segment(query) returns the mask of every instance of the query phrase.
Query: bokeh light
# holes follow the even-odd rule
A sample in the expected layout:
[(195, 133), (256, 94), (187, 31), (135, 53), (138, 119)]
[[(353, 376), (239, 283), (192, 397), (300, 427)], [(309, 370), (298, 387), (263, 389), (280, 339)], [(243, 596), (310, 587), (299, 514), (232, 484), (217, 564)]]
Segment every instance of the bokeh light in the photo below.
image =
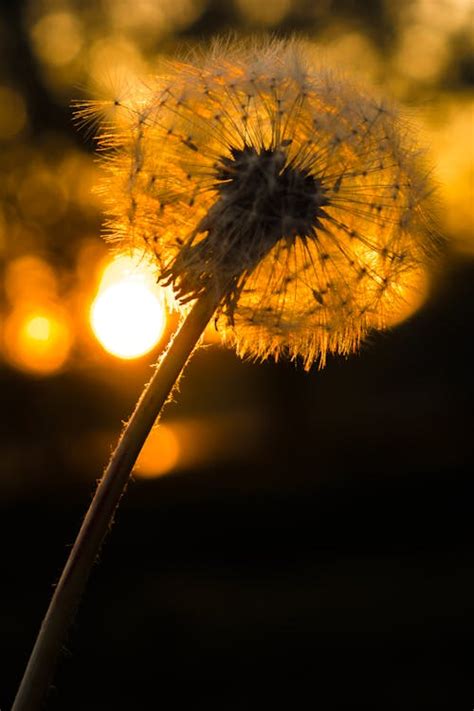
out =
[(46, 14), (32, 27), (31, 34), (33, 46), (39, 58), (48, 64), (61, 66), (70, 62), (78, 53), (82, 45), (82, 34), (81, 25), (77, 17), (69, 12), (60, 11)]
[(63, 310), (55, 305), (20, 305), (11, 312), (5, 321), (3, 337), (6, 359), (16, 368), (35, 375), (50, 375), (60, 370), (64, 365), (68, 357), (72, 343), (72, 336), (67, 317)]
[(43, 300), (56, 298), (58, 286), (56, 275), (51, 265), (37, 254), (27, 254), (12, 260), (5, 271), (4, 288), (7, 298), (12, 305), (17, 305), (19, 301), (35, 301), (39, 298)]
[[(427, 28), (425, 24), (416, 24), (407, 28), (403, 34), (398, 51), (396, 61), (398, 70), (404, 75), (420, 81), (431, 80), (436, 78), (447, 58), (447, 38), (445, 33), (435, 28)], [(423, 45), (423, 53), (418, 49)]]
[(20, 93), (14, 89), (8, 86), (0, 86), (0, 140), (8, 140), (14, 138), (25, 126), (27, 119), (27, 114), (24, 100)]
[(120, 32), (140, 32), (143, 40), (143, 34), (152, 32), (156, 34), (169, 33), (186, 27), (199, 17), (205, 4), (203, 0), (161, 0), (157, 2), (153, 0), (138, 0), (134, 3), (133, 12), (130, 12), (130, 3), (126, 0), (105, 0), (104, 4), (108, 12), (112, 27)]
[(261, 0), (237, 0), (237, 4), (245, 19), (250, 23), (261, 24), (265, 26), (274, 26), (283, 20), (291, 9), (291, 0), (272, 0), (272, 2), (261, 2)]
[(159, 426), (152, 430), (137, 460), (134, 470), (135, 474), (144, 478), (152, 478), (161, 476), (173, 470), (179, 461), (181, 448), (178, 436), (172, 426), (164, 425), (160, 424)]
[(406, 273), (400, 281), (396, 288), (396, 298), (394, 302), (392, 311), (388, 309), (384, 314), (384, 322), (389, 327), (393, 327), (405, 321), (417, 312), (422, 306), (428, 297), (430, 285), (428, 275), (424, 269), (420, 268)]
[(162, 289), (157, 286), (152, 266), (139, 254), (117, 256), (106, 268), (103, 274), (97, 295), (91, 307), (90, 316), (91, 325), (97, 338), (107, 352), (124, 359), (132, 359), (146, 354), (157, 344), (163, 333), (166, 321)]
[(32, 374), (45, 376), (55, 373), (64, 367), (69, 356), (74, 338), (70, 316), (64, 306), (60, 302), (58, 276), (49, 262), (37, 254), (26, 254), (10, 261), (5, 270), (4, 281), (4, 291), (6, 299), (10, 306), (5, 319), (3, 330), (3, 345), (7, 362), (17, 369)]
[(447, 96), (429, 108), (426, 119), (427, 129), (430, 140), (437, 173), (439, 202), (438, 212), (443, 224), (455, 238), (452, 247), (462, 253), (474, 255), (474, 102), (468, 98), (462, 99)]

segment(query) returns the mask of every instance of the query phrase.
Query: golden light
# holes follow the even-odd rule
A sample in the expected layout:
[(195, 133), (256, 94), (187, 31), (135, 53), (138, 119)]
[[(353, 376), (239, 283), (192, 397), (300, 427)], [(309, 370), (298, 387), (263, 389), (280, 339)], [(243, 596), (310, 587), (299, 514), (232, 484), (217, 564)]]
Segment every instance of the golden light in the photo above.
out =
[(4, 336), (5, 354), (8, 360), (15, 368), (38, 375), (49, 375), (61, 369), (68, 357), (72, 343), (72, 336), (66, 316), (61, 309), (55, 306), (47, 306), (23, 305), (14, 309), (5, 321), (4, 330)]
[(25, 335), (32, 340), (37, 341), (48, 341), (52, 333), (51, 319), (43, 315), (38, 315), (30, 318), (25, 325)]
[(291, 9), (291, 0), (273, 0), (273, 2), (263, 3), (258, 0), (237, 0), (237, 5), (244, 16), (248, 21), (270, 26), (276, 25), (283, 20)]
[(217, 329), (213, 318), (206, 327), (204, 333), (204, 342), (207, 344), (211, 344), (222, 345), (223, 341), (222, 335), (221, 331)]
[[(388, 289), (384, 290), (382, 300), (379, 296), (380, 290), (380, 282), (374, 279), (371, 283), (361, 286), (366, 293), (371, 293), (374, 299), (378, 300), (378, 308), (373, 315), (372, 324), (374, 328), (392, 328), (402, 323), (416, 313), (425, 303), (429, 294), (430, 282), (427, 270), (421, 264), (419, 267), (407, 269), (398, 275)], [(376, 274), (384, 275), (386, 267), (385, 263), (379, 252), (363, 247), (357, 252), (363, 260)]]
[(238, 412), (205, 418), (190, 418), (175, 420), (164, 425), (160, 424), (151, 432), (139, 456), (134, 469), (136, 476), (146, 478), (159, 477), (177, 470), (187, 470), (201, 467), (219, 461), (225, 461), (229, 458), (234, 461), (247, 457), (254, 447), (258, 447), (265, 428), (265, 421), (258, 415), (250, 417), (248, 411)]
[(57, 295), (57, 277), (51, 265), (36, 254), (27, 254), (10, 261), (6, 268), (4, 283), (4, 289), (7, 297), (12, 305), (18, 305), (19, 301), (28, 302), (37, 301), (39, 296), (42, 300), (54, 300)]
[(427, 272), (423, 269), (419, 268), (420, 269), (408, 271), (394, 288), (395, 293), (393, 303), (388, 302), (385, 308), (384, 315), (385, 326), (392, 327), (402, 323), (416, 313), (425, 303), (429, 293), (429, 280)]
[(170, 426), (160, 425), (151, 432), (138, 458), (134, 471), (136, 475), (146, 478), (154, 478), (170, 472), (177, 465), (180, 455), (180, 442), (174, 430)]
[(474, 255), (474, 227), (472, 206), (474, 197), (474, 140), (474, 103), (470, 97), (459, 97), (447, 95), (432, 105), (426, 115), (427, 128), (439, 178), (438, 192), (440, 205), (439, 218), (444, 227), (453, 238), (452, 246), (463, 253)]
[(361, 76), (371, 80), (376, 77), (380, 69), (380, 60), (374, 46), (369, 37), (360, 32), (352, 31), (342, 26), (335, 35), (333, 28), (328, 28), (322, 36), (322, 45), (324, 49), (325, 56), (337, 66), (347, 66), (356, 65)]
[[(430, 81), (435, 80), (447, 59), (448, 50), (446, 33), (440, 28), (431, 27), (424, 24), (413, 24), (404, 30), (395, 60), (397, 68), (402, 74), (419, 81)], [(423, 47), (422, 53), (419, 48)]]
[(411, 22), (416, 21), (428, 27), (440, 28), (444, 33), (453, 32), (465, 28), (470, 28), (472, 21), (472, 4), (471, 0), (451, 0), (448, 2), (433, 2), (433, 0), (418, 0), (414, 3), (410, 3), (409, 7), (403, 8), (404, 21), (408, 24)]
[(8, 140), (15, 137), (24, 127), (27, 121), (27, 115), (25, 103), (20, 93), (8, 86), (0, 86), (0, 139), (4, 140)]
[(163, 333), (165, 325), (165, 314), (162, 291), (157, 285), (151, 264), (138, 255), (133, 254), (128, 256), (124, 255), (115, 258), (104, 271), (98, 292), (90, 311), (90, 322), (95, 335), (106, 351), (118, 357), (125, 359), (136, 358), (150, 351), (159, 341)]
[(69, 12), (53, 12), (45, 15), (30, 29), (34, 48), (38, 56), (49, 65), (62, 66), (73, 60), (81, 48), (83, 41), (81, 24), (76, 16)]
[(126, 0), (107, 0), (103, 3), (109, 12), (111, 23), (116, 30), (128, 32), (136, 30), (152, 32), (155, 37), (158, 32), (170, 33), (179, 29), (186, 28), (200, 16), (205, 6), (204, 0), (161, 0), (157, 2), (153, 0), (135, 0), (133, 7), (133, 13), (130, 12), (130, 3)]

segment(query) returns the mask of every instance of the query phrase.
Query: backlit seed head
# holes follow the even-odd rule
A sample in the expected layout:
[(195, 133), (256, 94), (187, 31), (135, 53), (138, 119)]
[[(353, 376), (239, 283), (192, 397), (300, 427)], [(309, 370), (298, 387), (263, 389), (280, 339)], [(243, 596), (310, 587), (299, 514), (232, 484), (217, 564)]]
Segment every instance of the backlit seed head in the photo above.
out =
[[(108, 124), (99, 136), (100, 146), (106, 150), (106, 172), (101, 188), (107, 201), (109, 239), (155, 254), (158, 279), (172, 287), (179, 302), (185, 304), (212, 288), (224, 294), (215, 321), (225, 340), (236, 346), (240, 354), (258, 357), (301, 356), (307, 368), (317, 359), (322, 366), (328, 352), (350, 353), (371, 328), (382, 328), (395, 320), (436, 248), (434, 234), (425, 227), (429, 191), (427, 174), (411, 127), (389, 105), (369, 97), (343, 77), (314, 65), (310, 48), (299, 41), (273, 41), (245, 46), (220, 43), (191, 63), (169, 62), (158, 77), (113, 103), (120, 111), (120, 120)], [(86, 121), (105, 111), (103, 102), (89, 102), (79, 107), (79, 118)]]

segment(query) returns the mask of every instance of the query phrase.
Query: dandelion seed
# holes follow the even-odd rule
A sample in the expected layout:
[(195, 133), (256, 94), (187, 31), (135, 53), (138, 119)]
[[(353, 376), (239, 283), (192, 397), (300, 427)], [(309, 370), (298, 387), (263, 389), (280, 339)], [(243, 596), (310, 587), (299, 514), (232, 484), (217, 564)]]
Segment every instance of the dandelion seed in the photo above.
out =
[[(107, 128), (100, 144), (113, 150), (106, 163), (107, 173), (101, 188), (107, 199), (109, 238), (124, 245), (153, 251), (161, 283), (172, 285), (179, 301), (184, 304), (211, 289), (223, 294), (216, 321), (224, 339), (237, 347), (239, 354), (259, 357), (301, 356), (308, 368), (316, 359), (323, 365), (328, 352), (350, 353), (371, 328), (383, 328), (402, 305), (417, 270), (422, 270), (436, 243), (426, 224), (426, 205), (430, 188), (412, 129), (390, 106), (372, 99), (342, 77), (326, 69), (314, 69), (309, 48), (299, 41), (275, 41), (238, 49), (222, 43), (192, 64), (169, 63), (164, 74), (140, 89), (140, 100), (130, 105), (127, 130)], [(85, 107), (85, 117), (94, 116), (94, 104)]]

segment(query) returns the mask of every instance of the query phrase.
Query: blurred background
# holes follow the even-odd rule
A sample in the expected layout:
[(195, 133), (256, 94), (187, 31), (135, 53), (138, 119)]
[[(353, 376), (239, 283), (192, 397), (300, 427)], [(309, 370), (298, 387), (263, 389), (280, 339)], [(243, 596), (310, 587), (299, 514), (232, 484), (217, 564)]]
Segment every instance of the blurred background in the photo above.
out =
[(47, 708), (83, 711), (153, 708), (254, 709), (285, 699), (291, 708), (309, 708), (368, 707), (391, 709), (472, 707), (474, 557), (472, 530), (474, 246), (473, 213), (473, 9), (470, 0), (134, 0), (2, 0), (0, 23), (0, 359), (0, 517), (2, 572), (0, 618), (0, 709), (9, 707), (55, 583), (111, 448), (176, 321), (165, 310), (147, 265), (130, 255), (112, 257), (101, 239), (101, 204), (92, 190), (97, 177), (93, 140), (75, 129), (70, 100), (90, 98), (105, 76), (151, 73), (159, 55), (182, 51), (221, 32), (299, 34), (318, 44), (324, 57), (384, 89), (417, 117), (438, 181), (439, 230), (448, 240), (441, 268), (426, 291), (424, 305), (387, 333), (374, 335), (351, 359), (331, 358), (325, 370), (306, 373), (291, 364), (249, 364), (217, 345), (212, 332), (183, 377), (177, 402), (167, 407), (162, 426), (150, 436), (89, 586), (61, 662)]

